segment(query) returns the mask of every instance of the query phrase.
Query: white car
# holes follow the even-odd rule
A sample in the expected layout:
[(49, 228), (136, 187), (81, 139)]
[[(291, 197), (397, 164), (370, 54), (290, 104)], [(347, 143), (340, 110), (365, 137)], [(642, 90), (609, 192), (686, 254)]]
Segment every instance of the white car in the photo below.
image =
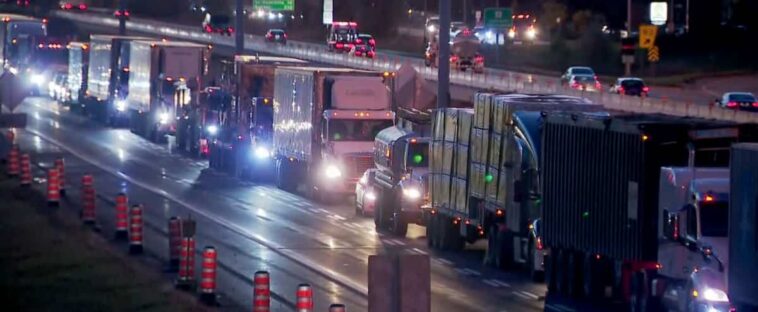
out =
[(561, 84), (568, 84), (574, 76), (593, 76), (597, 81), (597, 76), (592, 68), (583, 66), (573, 66), (569, 67), (561, 77)]

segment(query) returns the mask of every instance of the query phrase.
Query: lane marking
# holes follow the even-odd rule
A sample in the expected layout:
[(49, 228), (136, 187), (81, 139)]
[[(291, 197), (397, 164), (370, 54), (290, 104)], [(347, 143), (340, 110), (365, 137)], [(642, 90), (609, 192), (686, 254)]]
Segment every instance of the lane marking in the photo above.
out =
[(444, 258), (439, 258), (439, 261), (447, 265), (452, 265), (453, 263), (453, 262)]
[(420, 254), (424, 255), (428, 255), (428, 253), (418, 248), (413, 248), (412, 250)]
[(556, 305), (550, 304), (546, 304), (545, 307), (553, 310), (564, 312), (575, 312), (575, 310), (571, 308), (565, 306), (561, 304), (554, 304)]
[(492, 279), (490, 280), (497, 284), (504, 287), (511, 287), (511, 285), (507, 283), (497, 279)]
[(498, 288), (501, 286), (496, 283), (490, 280), (483, 280), (484, 283), (488, 285), (493, 287)]
[(463, 270), (467, 272), (471, 275), (477, 276), (481, 276), (481, 273), (475, 270), (473, 270), (469, 268), (464, 268)]
[(530, 292), (524, 291), (517, 291), (513, 293), (523, 298), (528, 298), (534, 300), (539, 300), (539, 296), (536, 295)]
[(469, 271), (468, 273), (465, 269), (461, 268), (454, 268), (455, 271), (462, 275), (469, 275)]
[(143, 182), (129, 176), (117, 170), (75, 150), (48, 136), (34, 129), (26, 128), (27, 132), (34, 134), (66, 151), (74, 156), (99, 168), (109, 174), (117, 176), (145, 190), (159, 195), (172, 201), (201, 216), (219, 224), (219, 225), (250, 239), (268, 248), (293, 262), (300, 264), (317, 274), (332, 280), (341, 285), (365, 297), (368, 297), (368, 290), (367, 286), (362, 285), (342, 274), (323, 265), (316, 263), (303, 254), (296, 252), (291, 249), (287, 249), (274, 242), (254, 233), (243, 227), (235, 224), (215, 214), (207, 212), (163, 190), (157, 189)]

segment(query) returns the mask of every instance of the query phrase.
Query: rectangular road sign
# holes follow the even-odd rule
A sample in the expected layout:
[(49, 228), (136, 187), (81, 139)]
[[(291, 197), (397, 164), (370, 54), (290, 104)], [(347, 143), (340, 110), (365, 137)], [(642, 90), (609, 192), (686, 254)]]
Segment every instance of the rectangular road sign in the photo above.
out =
[(486, 27), (497, 28), (508, 28), (512, 27), (513, 23), (513, 19), (512, 12), (511, 8), (484, 8), (484, 23)]
[(649, 49), (655, 45), (655, 41), (657, 34), (658, 27), (653, 25), (639, 25), (639, 47), (643, 49)]
[(295, 4), (295, 0), (253, 0), (253, 8), (256, 10), (260, 9), (268, 11), (294, 11)]

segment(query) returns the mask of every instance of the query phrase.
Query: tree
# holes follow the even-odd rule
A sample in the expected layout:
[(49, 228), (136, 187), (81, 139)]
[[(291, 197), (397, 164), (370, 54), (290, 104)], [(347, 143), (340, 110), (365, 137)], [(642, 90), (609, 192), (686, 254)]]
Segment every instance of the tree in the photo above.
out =
[(549, 0), (544, 2), (542, 6), (542, 14), (538, 20), (542, 22), (542, 27), (548, 30), (553, 31), (558, 28), (560, 28), (561, 24), (566, 22), (567, 12), (567, 7), (562, 3), (553, 0)]
[(579, 35), (583, 34), (589, 25), (592, 21), (591, 20), (593, 17), (593, 13), (588, 10), (581, 10), (575, 12), (572, 16), (572, 22), (574, 27), (574, 31)]

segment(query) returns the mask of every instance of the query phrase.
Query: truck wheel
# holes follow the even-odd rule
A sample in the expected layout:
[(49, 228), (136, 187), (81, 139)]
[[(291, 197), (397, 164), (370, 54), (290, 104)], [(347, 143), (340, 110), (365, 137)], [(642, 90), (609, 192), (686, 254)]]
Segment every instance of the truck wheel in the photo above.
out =
[(535, 267), (535, 258), (536, 260), (535, 253), (540, 252), (533, 247), (534, 245), (533, 239), (530, 236), (528, 244), (527, 266), (529, 270), (529, 275), (532, 281), (538, 283), (543, 282), (545, 276), (544, 271), (539, 268)]
[(555, 263), (556, 279), (556, 288), (557, 292), (561, 295), (568, 295), (568, 283), (569, 279), (568, 274), (569, 267), (568, 266), (568, 251), (560, 249), (556, 253), (557, 258)]
[(556, 258), (555, 254), (552, 249), (550, 254), (545, 256), (544, 260), (545, 262), (545, 275), (544, 273), (546, 287), (549, 292), (553, 292), (556, 291), (556, 264), (555, 262)]
[(582, 283), (582, 274), (581, 270), (583, 263), (583, 255), (579, 252), (570, 252), (568, 256), (568, 279), (568, 283), (566, 288), (568, 297), (577, 298), (581, 296), (581, 291), (580, 291)]
[(426, 232), (427, 246), (431, 248), (435, 248), (435, 233), (434, 233), (436, 218), (436, 214), (434, 214), (429, 216), (428, 222), (426, 225)]
[(503, 269), (509, 269), (513, 267), (513, 235), (509, 232), (502, 231), (496, 230), (495, 240), (496, 248), (496, 252), (494, 253), (495, 259), (495, 263), (496, 267)]
[(459, 232), (458, 225), (453, 224), (453, 218), (444, 218), (443, 216), (440, 229), (442, 233), (442, 239), (441, 246), (443, 250), (456, 251), (463, 249), (465, 244)]
[(405, 237), (407, 233), (408, 227), (408, 223), (404, 220), (402, 219), (401, 214), (397, 213), (395, 213), (392, 219), (392, 232), (397, 236), (401, 237)]

